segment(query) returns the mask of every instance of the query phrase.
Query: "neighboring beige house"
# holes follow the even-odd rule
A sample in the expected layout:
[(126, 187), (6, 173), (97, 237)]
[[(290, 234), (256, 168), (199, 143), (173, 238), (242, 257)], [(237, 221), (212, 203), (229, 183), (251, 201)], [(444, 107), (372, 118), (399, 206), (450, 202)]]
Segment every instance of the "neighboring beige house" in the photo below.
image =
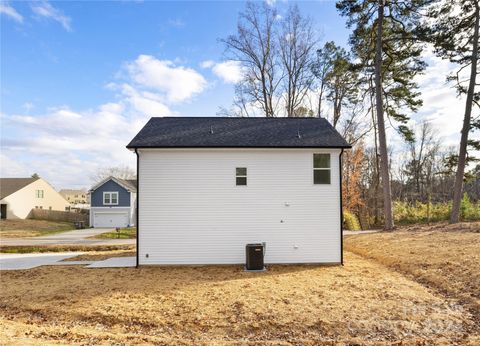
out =
[(59, 194), (66, 199), (69, 203), (73, 205), (82, 204), (87, 204), (89, 203), (88, 199), (88, 195), (86, 191), (87, 190), (75, 189), (63, 189), (59, 191)]
[(69, 204), (50, 184), (41, 178), (35, 177), (30, 178), (0, 178), (0, 210), (2, 219), (26, 219), (31, 210), (35, 208), (65, 211)]

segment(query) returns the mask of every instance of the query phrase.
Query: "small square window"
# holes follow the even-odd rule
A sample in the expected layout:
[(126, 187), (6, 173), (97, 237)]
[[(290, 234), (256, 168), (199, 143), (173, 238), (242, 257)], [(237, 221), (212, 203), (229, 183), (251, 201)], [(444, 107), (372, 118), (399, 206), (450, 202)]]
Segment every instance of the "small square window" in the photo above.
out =
[(314, 154), (314, 168), (330, 168), (330, 154)]
[(245, 177), (237, 177), (236, 180), (236, 185), (239, 186), (246, 186), (247, 184), (247, 178)]
[(247, 184), (247, 168), (245, 167), (237, 167), (236, 170), (236, 185), (239, 186), (246, 186)]
[(314, 170), (314, 184), (330, 184), (330, 170)]
[(241, 168), (236, 168), (236, 175), (239, 176), (246, 176), (247, 174), (247, 168), (243, 168), (245, 167)]

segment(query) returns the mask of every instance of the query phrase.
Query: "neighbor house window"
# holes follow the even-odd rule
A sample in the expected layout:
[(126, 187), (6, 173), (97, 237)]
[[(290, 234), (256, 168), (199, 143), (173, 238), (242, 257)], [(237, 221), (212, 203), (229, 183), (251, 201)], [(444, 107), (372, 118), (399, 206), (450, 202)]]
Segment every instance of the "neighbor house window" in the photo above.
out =
[(36, 196), (36, 198), (44, 198), (44, 190), (35, 190)]
[(245, 167), (237, 167), (236, 170), (236, 185), (239, 186), (246, 186), (247, 184), (247, 168)]
[(331, 181), (330, 176), (330, 154), (314, 154), (313, 157), (314, 184), (330, 184)]
[(103, 199), (104, 205), (118, 205), (118, 192), (104, 192), (103, 195)]

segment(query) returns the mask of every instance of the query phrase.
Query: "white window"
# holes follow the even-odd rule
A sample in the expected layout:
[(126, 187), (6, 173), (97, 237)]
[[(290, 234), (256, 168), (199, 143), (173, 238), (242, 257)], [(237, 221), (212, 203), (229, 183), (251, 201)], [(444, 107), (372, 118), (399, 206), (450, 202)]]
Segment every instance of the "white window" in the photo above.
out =
[(118, 192), (103, 192), (103, 204), (106, 205), (118, 205)]
[(44, 190), (35, 190), (36, 198), (44, 198)]
[(313, 178), (314, 184), (330, 184), (331, 180), (330, 175), (331, 175), (330, 168), (330, 154), (313, 154)]
[(247, 184), (247, 168), (245, 167), (237, 167), (236, 170), (236, 185), (239, 186), (246, 186)]

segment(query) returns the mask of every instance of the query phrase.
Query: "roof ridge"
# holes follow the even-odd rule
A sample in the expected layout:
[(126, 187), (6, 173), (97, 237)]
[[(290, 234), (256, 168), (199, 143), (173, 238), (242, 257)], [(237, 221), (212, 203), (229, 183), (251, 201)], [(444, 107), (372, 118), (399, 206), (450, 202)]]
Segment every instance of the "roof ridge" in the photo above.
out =
[(326, 118), (322, 117), (236, 117), (214, 116), (202, 116), (198, 115), (200, 116), (155, 116), (150, 118), (150, 120), (155, 119), (162, 119), (166, 118), (175, 119), (228, 119), (237, 120), (258, 119), (264, 119), (264, 120), (268, 119), (273, 120), (285, 119), (291, 120), (298, 119), (327, 120)]
[(325, 118), (307, 117), (275, 117), (269, 118), (261, 117), (155, 117), (150, 119), (147, 123), (128, 144), (126, 148), (194, 148), (198, 147), (205, 148), (347, 148), (351, 147), (332, 125)]

